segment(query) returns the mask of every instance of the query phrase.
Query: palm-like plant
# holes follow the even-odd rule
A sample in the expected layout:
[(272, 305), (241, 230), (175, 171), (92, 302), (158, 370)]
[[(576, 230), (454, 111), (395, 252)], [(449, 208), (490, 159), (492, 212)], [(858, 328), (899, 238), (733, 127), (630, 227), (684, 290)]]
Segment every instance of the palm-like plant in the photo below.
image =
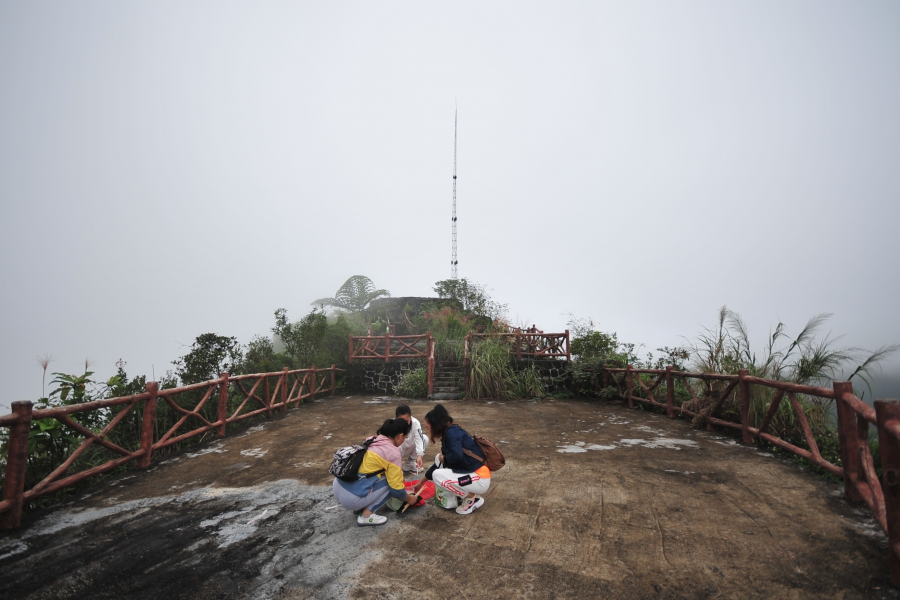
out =
[(347, 280), (338, 290), (333, 298), (322, 298), (310, 303), (314, 306), (330, 306), (350, 312), (362, 312), (367, 308), (371, 301), (381, 297), (390, 297), (390, 291), (382, 289), (376, 289), (372, 281), (367, 277), (360, 275), (354, 275)]

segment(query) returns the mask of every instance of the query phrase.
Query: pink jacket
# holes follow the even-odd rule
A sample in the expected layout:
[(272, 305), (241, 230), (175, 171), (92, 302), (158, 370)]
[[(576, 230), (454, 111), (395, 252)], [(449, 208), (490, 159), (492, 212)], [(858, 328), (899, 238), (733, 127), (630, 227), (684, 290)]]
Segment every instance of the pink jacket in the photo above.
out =
[(373, 452), (383, 458), (387, 461), (396, 465), (399, 467), (401, 464), (401, 456), (400, 449), (394, 445), (390, 438), (383, 435), (377, 435), (375, 439), (368, 448), (368, 451)]

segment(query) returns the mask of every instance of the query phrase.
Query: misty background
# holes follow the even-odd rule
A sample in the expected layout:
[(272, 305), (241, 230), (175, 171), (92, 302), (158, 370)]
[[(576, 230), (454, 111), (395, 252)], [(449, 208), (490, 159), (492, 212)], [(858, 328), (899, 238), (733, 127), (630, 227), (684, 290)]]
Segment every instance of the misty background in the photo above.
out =
[[(41, 396), (41, 371), (35, 356), (52, 354), (48, 372), (81, 373), (87, 357), (102, 380), (110, 377), (121, 357), (129, 375), (161, 376), (200, 333), (213, 332), (248, 342), (254, 334), (270, 335), (274, 310), (285, 306), (292, 321), (302, 318), (316, 298), (331, 296), (350, 275), (365, 275), (396, 296), (431, 296), (434, 282), (450, 276), (454, 109), (459, 113), (458, 187), (459, 275), (487, 286), (515, 324), (562, 332), (571, 313), (648, 350), (685, 343), (704, 327), (714, 327), (722, 304), (743, 315), (759, 348), (780, 320), (795, 335), (815, 313), (835, 313), (826, 326), (845, 345), (870, 349), (900, 342), (897, 227), (900, 205), (900, 4), (894, 1), (853, 3), (831, 1), (472, 3), (439, 6), (414, 3), (182, 2), (5, 2), (0, 5), (0, 276), (0, 373), (5, 384), (0, 404)], [(893, 355), (876, 385), (875, 397), (900, 397), (900, 356)]]

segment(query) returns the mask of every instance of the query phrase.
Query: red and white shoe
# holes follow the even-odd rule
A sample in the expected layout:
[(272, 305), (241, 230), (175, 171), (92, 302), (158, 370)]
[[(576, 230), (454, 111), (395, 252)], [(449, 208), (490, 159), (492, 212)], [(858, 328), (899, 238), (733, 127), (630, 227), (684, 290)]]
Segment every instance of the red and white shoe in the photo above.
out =
[(471, 514), (474, 510), (478, 508), (484, 504), (484, 498), (477, 496), (476, 497), (463, 500), (460, 506), (455, 509), (458, 514), (466, 515)]

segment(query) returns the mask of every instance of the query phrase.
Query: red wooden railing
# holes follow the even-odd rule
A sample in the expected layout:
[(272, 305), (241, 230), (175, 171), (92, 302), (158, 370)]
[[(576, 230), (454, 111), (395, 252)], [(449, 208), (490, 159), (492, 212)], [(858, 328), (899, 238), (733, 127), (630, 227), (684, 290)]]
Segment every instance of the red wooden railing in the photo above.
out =
[(569, 344), (569, 329), (562, 333), (547, 333), (518, 330), (512, 333), (502, 333), (478, 334), (470, 331), (464, 339), (464, 358), (463, 362), (464, 374), (464, 386), (467, 393), (469, 389), (471, 377), (471, 351), (475, 344), (486, 339), (497, 339), (504, 343), (512, 345), (511, 354), (515, 354), (516, 360), (520, 361), (524, 358), (536, 359), (543, 358), (562, 358), (571, 359)]
[[(231, 376), (224, 372), (216, 379), (192, 385), (160, 390), (156, 382), (148, 382), (145, 393), (72, 405), (34, 410), (32, 402), (12, 402), (12, 414), (0, 417), (0, 427), (9, 427), (8, 450), (2, 501), (0, 501), (0, 529), (19, 527), (25, 503), (134, 460), (138, 468), (148, 468), (154, 452), (213, 430), (217, 437), (225, 437), (227, 425), (264, 413), (269, 417), (275, 411), (285, 412), (291, 404), (297, 405), (307, 400), (314, 401), (316, 394), (334, 393), (338, 369), (333, 366), (325, 369), (284, 370), (280, 372)], [(25, 489), (28, 440), (31, 422), (38, 419), (55, 419), (84, 438), (84, 442), (77, 448), (53, 471), (29, 489)], [(133, 452), (107, 440), (110, 432), (132, 411), (142, 410), (140, 448)], [(94, 443), (120, 456), (81, 472), (66, 474), (74, 463)], [(115, 417), (99, 432), (94, 432), (73, 420), (72, 415), (110, 409), (114, 407), (122, 407)], [(181, 415), (178, 421), (155, 439), (157, 406), (163, 402)], [(205, 391), (193, 409), (184, 408), (174, 400), (178, 396), (186, 393)], [(216, 420), (210, 421), (200, 411), (210, 401), (217, 403)], [(229, 416), (229, 394), (242, 400)], [(193, 428), (183, 432), (179, 432), (192, 417)]]
[(435, 342), (430, 331), (424, 334), (418, 335), (393, 336), (387, 333), (383, 336), (359, 336), (349, 335), (349, 357), (351, 362), (355, 360), (382, 360), (387, 363), (391, 360), (418, 358), (427, 358), (427, 383), (429, 396), (433, 393), (433, 378), (435, 363)]
[(469, 332), (465, 338), (464, 351), (464, 359), (468, 359), (472, 346), (479, 341), (490, 338), (499, 340), (512, 346), (510, 354), (515, 354), (516, 360), (521, 360), (525, 358), (562, 358), (571, 359), (569, 347), (569, 331), (567, 330), (563, 333), (552, 333), (517, 331), (512, 333), (479, 333)]
[[(861, 501), (867, 504), (876, 520), (888, 536), (890, 545), (889, 564), (892, 584), (900, 587), (900, 400), (876, 400), (874, 409), (855, 396), (850, 382), (833, 382), (832, 389), (752, 377), (746, 369), (735, 375), (679, 372), (668, 366), (665, 370), (649, 369), (635, 369), (628, 364), (625, 368), (610, 368), (605, 371), (615, 383), (621, 396), (631, 408), (638, 402), (665, 409), (670, 419), (685, 416), (693, 419), (699, 417), (708, 424), (740, 430), (743, 442), (749, 444), (758, 438), (803, 458), (843, 479), (846, 498), (851, 501)], [(834, 465), (822, 457), (798, 395), (835, 400), (841, 460), (842, 466)], [(711, 406), (698, 412), (675, 406), (675, 378), (683, 379), (691, 398), (697, 401), (697, 394), (687, 380), (722, 381), (726, 386), (715, 393), (717, 398)], [(786, 397), (802, 431), (809, 450), (796, 446), (766, 431)], [(751, 386), (761, 386), (775, 390), (766, 415), (756, 428), (750, 422)], [(883, 477), (883, 485), (877, 476), (868, 442), (870, 424), (876, 427), (879, 439)], [(736, 390), (739, 407), (739, 423), (723, 419), (718, 416), (724, 403)], [(666, 396), (665, 402), (657, 400), (653, 393), (664, 383)], [(642, 374), (656, 376), (653, 381), (645, 382)], [(616, 372), (624, 375), (616, 378)]]
[(387, 362), (393, 359), (424, 358), (429, 357), (429, 350), (433, 345), (434, 341), (430, 332), (419, 335), (413, 335), (393, 336), (387, 333), (383, 336), (349, 336), (349, 360), (375, 359)]

